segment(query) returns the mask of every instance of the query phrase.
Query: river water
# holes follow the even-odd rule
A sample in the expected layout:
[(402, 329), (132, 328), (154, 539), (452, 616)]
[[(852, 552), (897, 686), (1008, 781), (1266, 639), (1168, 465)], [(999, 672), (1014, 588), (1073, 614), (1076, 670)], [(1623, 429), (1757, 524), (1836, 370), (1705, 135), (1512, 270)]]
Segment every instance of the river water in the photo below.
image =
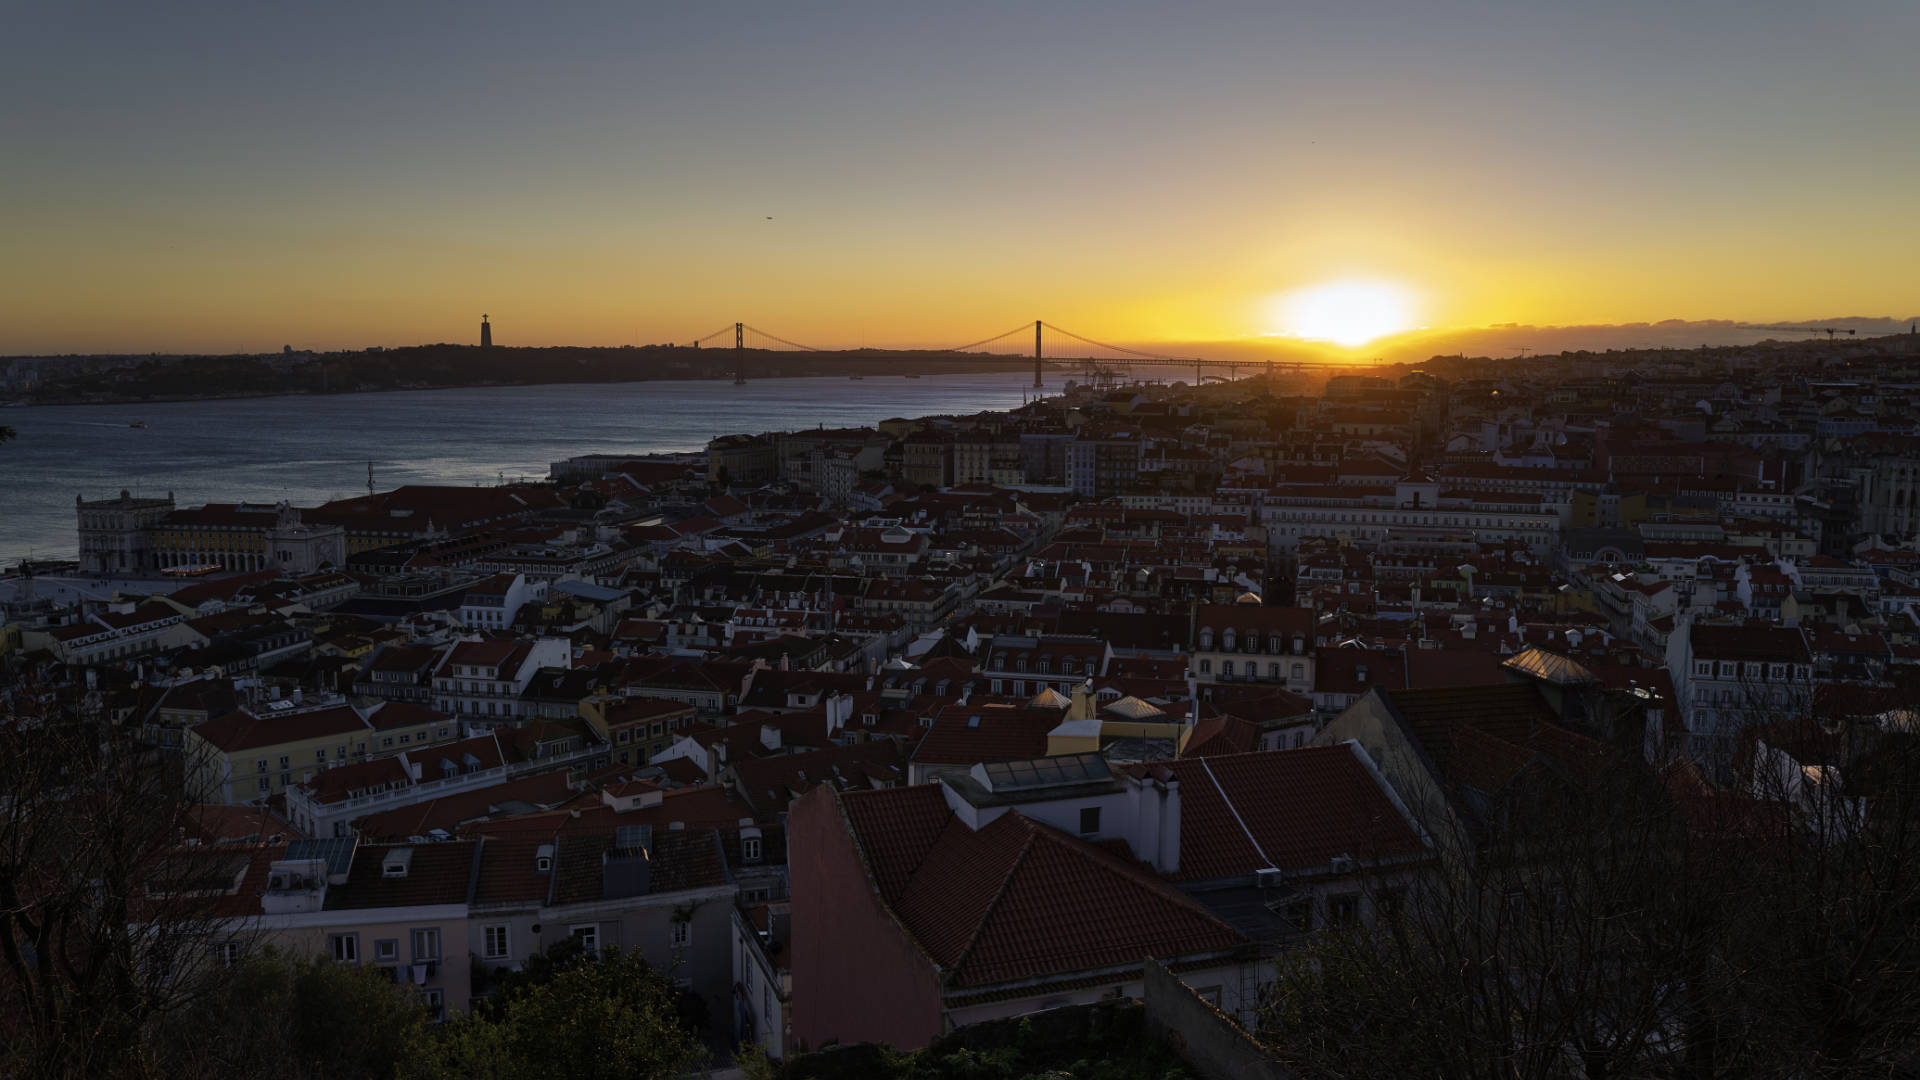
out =
[(1017, 406), (1030, 388), (1030, 375), (995, 373), (899, 377), (767, 379), (740, 386), (713, 380), (478, 388), (190, 402), (0, 408), (0, 424), (16, 429), (18, 440), (0, 445), (0, 567), (10, 568), (23, 557), (69, 559), (76, 555), (75, 497), (108, 498), (125, 489), (144, 496), (172, 492), (179, 505), (285, 499), (302, 506), (365, 493), (370, 459), (379, 490), (411, 483), (484, 484), (515, 478), (545, 478), (550, 462), (579, 454), (697, 450), (720, 434), (873, 424), (889, 417), (971, 413)]

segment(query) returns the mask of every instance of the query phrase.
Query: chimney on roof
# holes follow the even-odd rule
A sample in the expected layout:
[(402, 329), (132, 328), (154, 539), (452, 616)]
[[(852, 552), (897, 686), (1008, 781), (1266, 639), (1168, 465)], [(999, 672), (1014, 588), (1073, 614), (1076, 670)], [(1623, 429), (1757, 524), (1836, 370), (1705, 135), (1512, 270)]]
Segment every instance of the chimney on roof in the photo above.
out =
[(1161, 873), (1173, 873), (1179, 870), (1182, 810), (1179, 781), (1162, 765), (1149, 765), (1145, 776), (1127, 778), (1129, 801), (1133, 811), (1133, 830), (1128, 839), (1137, 857), (1149, 863)]
[(1090, 677), (1076, 685), (1071, 695), (1069, 710), (1066, 717), (1067, 721), (1083, 720), (1092, 717), (1095, 711)]
[(844, 728), (851, 715), (854, 702), (853, 695), (846, 693), (837, 693), (827, 698), (825, 705), (827, 724), (827, 732), (829, 736)]

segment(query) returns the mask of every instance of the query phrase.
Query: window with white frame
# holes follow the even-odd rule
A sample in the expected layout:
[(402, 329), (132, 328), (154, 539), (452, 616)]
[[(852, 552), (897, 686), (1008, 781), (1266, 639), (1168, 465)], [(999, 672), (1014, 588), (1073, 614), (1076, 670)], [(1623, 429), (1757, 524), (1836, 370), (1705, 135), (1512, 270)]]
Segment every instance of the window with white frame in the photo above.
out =
[(332, 957), (336, 961), (344, 963), (358, 963), (358, 942), (356, 934), (333, 934), (328, 937)]
[(690, 946), (691, 934), (691, 925), (689, 921), (676, 921), (671, 924), (671, 930), (670, 945), (675, 948), (684, 948)]
[(215, 956), (223, 966), (232, 966), (239, 961), (241, 954), (241, 945), (237, 942), (229, 941), (220, 943), (214, 948)]
[(579, 941), (584, 952), (589, 955), (597, 955), (598, 939), (598, 924), (575, 925), (569, 928), (570, 934), (573, 938)]
[(505, 959), (509, 957), (509, 927), (505, 924), (484, 926), (483, 931), (483, 958), (488, 959)]
[(440, 932), (438, 928), (414, 928), (411, 933), (412, 959), (415, 963), (441, 960)]
[(377, 939), (374, 943), (376, 962), (396, 962), (399, 956), (398, 939)]

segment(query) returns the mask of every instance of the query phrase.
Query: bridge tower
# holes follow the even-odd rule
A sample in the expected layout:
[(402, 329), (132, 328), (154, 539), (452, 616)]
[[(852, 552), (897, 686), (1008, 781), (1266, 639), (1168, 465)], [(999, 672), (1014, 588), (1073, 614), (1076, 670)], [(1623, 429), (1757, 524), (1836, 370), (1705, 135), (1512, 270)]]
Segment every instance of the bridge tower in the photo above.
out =
[(1034, 375), (1033, 388), (1038, 389), (1043, 388), (1042, 351), (1042, 320), (1036, 320), (1034, 324)]
[(744, 348), (744, 324), (736, 321), (735, 330), (736, 367), (734, 385), (746, 385), (746, 374)]

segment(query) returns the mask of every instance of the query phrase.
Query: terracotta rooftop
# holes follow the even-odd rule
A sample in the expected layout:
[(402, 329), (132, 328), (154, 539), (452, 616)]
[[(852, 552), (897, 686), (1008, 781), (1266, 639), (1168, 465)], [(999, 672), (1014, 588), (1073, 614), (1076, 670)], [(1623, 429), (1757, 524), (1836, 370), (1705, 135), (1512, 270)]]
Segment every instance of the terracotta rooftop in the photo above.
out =
[(1364, 860), (1419, 856), (1426, 850), (1422, 840), (1354, 750), (1345, 744), (1180, 760), (1132, 767), (1136, 774), (1163, 769), (1181, 783), (1181, 862), (1174, 880), (1201, 880), (1250, 875), (1270, 866), (1288, 870), (1324, 867), (1339, 855)]
[(912, 753), (912, 760), (923, 764), (968, 766), (981, 762), (1045, 756), (1048, 732), (1061, 723), (1059, 710), (1030, 708), (1008, 704), (949, 705), (939, 711), (932, 726)]
[(1560, 725), (1555, 712), (1531, 682), (1490, 686), (1389, 692), (1388, 700), (1440, 774), (1482, 792), (1496, 792), (1536, 760), (1549, 761), (1574, 774), (1586, 770), (1610, 754), (1605, 744)]
[[(425, 844), (360, 845), (355, 852), (347, 883), (326, 892), (326, 909), (358, 909), (468, 903), (478, 868), (480, 844), (472, 840)], [(384, 870), (389, 855), (409, 850), (404, 876), (388, 876)], [(451, 951), (459, 943), (446, 942), (442, 945)]]
[(1256, 749), (1260, 734), (1259, 726), (1244, 720), (1223, 714), (1216, 714), (1200, 720), (1194, 724), (1192, 733), (1181, 755), (1188, 757), (1201, 757), (1251, 752)]
[(511, 780), (483, 788), (461, 792), (369, 815), (352, 823), (362, 837), (379, 840), (396, 840), (426, 833), (437, 828), (456, 834), (471, 834), (488, 829), (504, 815), (535, 812), (563, 805), (581, 796), (568, 786), (566, 771), (557, 770)]
[(205, 721), (191, 729), (200, 737), (221, 750), (229, 753), (312, 739), (363, 733), (370, 729), (368, 724), (351, 706), (340, 706), (284, 715), (259, 716), (242, 709)]
[(950, 814), (937, 787), (918, 787), (839, 795), (841, 810), (888, 904), (942, 970), (948, 987), (973, 987), (1140, 962), (1145, 957), (1171, 958), (1230, 950), (1245, 944), (1244, 938), (1198, 905), (1134, 862), (1010, 811), (977, 832)]

